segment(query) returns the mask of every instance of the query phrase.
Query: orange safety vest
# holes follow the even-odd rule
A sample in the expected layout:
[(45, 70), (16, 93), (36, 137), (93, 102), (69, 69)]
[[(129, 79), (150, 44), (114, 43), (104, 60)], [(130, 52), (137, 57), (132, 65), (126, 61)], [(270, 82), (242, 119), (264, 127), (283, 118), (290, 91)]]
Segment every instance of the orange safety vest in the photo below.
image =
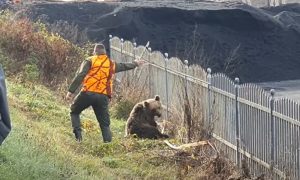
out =
[(83, 82), (83, 86), (82, 91), (86, 91), (98, 93), (108, 95), (110, 98), (112, 94), (112, 88), (113, 84), (112, 80), (115, 72), (115, 63), (114, 63), (109, 59), (107, 55), (101, 55), (97, 56), (93, 56), (89, 59), (91, 59), (91, 67), (84, 79)]

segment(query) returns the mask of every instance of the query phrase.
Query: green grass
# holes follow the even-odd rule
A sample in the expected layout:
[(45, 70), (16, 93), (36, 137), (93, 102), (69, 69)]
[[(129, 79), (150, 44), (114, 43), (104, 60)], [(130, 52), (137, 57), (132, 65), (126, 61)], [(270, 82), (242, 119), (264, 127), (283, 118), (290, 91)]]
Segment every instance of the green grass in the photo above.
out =
[(158, 154), (163, 150), (168, 149), (162, 141), (146, 140), (140, 140), (132, 138), (124, 138), (124, 131), (125, 121), (112, 119), (113, 142), (108, 144), (102, 143), (102, 137), (95, 117), (91, 110), (87, 110), (81, 117), (85, 130), (83, 136), (84, 139), (82, 143), (77, 143), (74, 139), (70, 121), (68, 104), (58, 99), (58, 95), (50, 91), (45, 87), (37, 85), (27, 87), (21, 84), (15, 83), (11, 80), (7, 84), (10, 110), (13, 127), (11, 134), (0, 148), (0, 179), (8, 180), (29, 179), (127, 179), (176, 179), (176, 168), (173, 162), (163, 160)]

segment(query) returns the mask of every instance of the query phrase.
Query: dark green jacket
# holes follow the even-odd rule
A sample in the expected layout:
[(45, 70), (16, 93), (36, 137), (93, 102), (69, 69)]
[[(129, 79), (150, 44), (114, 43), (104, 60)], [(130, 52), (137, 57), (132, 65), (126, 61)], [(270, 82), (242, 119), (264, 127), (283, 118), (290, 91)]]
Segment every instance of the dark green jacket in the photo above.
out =
[[(68, 91), (71, 93), (74, 93), (78, 88), (81, 84), (91, 67), (91, 60), (89, 59), (85, 59), (87, 60), (83, 61), (80, 67), (76, 73), (76, 74), (70, 86)], [(137, 64), (133, 62), (134, 63), (115, 63), (115, 73), (122, 72), (120, 71), (125, 71), (133, 69), (137, 67)]]

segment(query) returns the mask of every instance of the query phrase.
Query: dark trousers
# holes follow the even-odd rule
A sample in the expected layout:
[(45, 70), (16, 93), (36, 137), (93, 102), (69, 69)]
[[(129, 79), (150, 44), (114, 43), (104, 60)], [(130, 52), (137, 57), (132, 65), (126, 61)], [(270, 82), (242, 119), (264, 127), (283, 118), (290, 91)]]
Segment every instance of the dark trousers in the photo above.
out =
[(93, 109), (97, 119), (99, 123), (102, 134), (103, 140), (105, 142), (111, 142), (112, 138), (111, 132), (110, 129), (110, 118), (108, 108), (109, 100), (108, 96), (101, 94), (90, 92), (80, 92), (80, 94), (75, 98), (74, 102), (71, 106), (71, 117), (72, 125), (74, 133), (77, 132), (81, 132), (80, 120), (80, 116), (81, 112), (90, 106), (92, 106)]

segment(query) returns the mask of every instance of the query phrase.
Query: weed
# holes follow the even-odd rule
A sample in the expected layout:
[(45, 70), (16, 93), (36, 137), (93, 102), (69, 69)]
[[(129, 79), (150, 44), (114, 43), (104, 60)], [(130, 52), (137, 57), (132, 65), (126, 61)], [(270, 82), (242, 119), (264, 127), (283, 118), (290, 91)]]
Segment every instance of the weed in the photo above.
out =
[(115, 103), (113, 107), (111, 109), (111, 113), (113, 118), (120, 119), (125, 119), (129, 117), (129, 115), (133, 108), (135, 104), (135, 103), (130, 100), (126, 99), (122, 99), (117, 103)]

